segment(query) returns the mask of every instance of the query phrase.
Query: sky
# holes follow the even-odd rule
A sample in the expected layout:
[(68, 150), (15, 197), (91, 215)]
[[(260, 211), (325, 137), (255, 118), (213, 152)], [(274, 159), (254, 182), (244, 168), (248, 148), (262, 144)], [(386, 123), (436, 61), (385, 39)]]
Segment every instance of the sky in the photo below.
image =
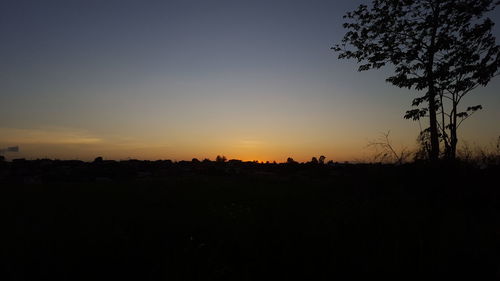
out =
[[(19, 145), (21, 152), (5, 155), (9, 158), (46, 158), (91, 160), (98, 156), (108, 159), (190, 160), (195, 157), (201, 159), (224, 155), (229, 159), (268, 161), (285, 161), (289, 156), (301, 162), (322, 155), (333, 161), (363, 161), (374, 153), (367, 145), (388, 130), (395, 148), (415, 147), (420, 124), (402, 118), (417, 92), (397, 88), (385, 82), (389, 70), (357, 72), (356, 62), (338, 59), (330, 47), (340, 42), (345, 32), (342, 26), (344, 13), (367, 1), (355, 0), (248, 0), (217, 1), (197, 0), (159, 1), (150, 0), (5, 0), (0, 3), (0, 148)], [(472, 145), (489, 146), (500, 136), (500, 82), (498, 77), (486, 88), (479, 88), (463, 101), (464, 105), (483, 104), (484, 110), (465, 122), (460, 133), (461, 139)], [(500, 22), (499, 10), (491, 15), (495, 22)], [(500, 33), (497, 27), (494, 31), (498, 38)]]

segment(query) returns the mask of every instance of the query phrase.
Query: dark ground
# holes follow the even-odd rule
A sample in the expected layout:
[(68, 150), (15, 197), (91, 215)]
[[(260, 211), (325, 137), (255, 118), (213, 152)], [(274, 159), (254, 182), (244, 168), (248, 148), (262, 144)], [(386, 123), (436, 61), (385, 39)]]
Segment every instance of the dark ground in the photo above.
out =
[(276, 164), (193, 162), (172, 163), (167, 161), (146, 162), (134, 161), (121, 162), (105, 161), (93, 162), (39, 160), (30, 161), (0, 162), (0, 214), (1, 218), (0, 267), (1, 280), (235, 280), (288, 280), (295, 278), (306, 280), (363, 280), (377, 278), (407, 280), (500, 280), (500, 167), (481, 169), (463, 165), (452, 167), (429, 167), (423, 164), (410, 164), (401, 166), (325, 164)]

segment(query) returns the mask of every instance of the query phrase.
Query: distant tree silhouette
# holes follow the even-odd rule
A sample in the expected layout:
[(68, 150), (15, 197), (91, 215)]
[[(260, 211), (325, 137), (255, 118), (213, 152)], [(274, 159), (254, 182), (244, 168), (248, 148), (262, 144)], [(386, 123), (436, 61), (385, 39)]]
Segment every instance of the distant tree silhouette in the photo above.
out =
[(314, 164), (319, 164), (319, 162), (317, 158), (316, 157), (312, 157), (311, 162), (309, 163)]
[(296, 160), (295, 162), (293, 158), (289, 157), (288, 159), (287, 157), (287, 162), (285, 163), (290, 164), (297, 164)]
[(322, 155), (319, 157), (319, 164), (325, 164), (326, 157)]
[(200, 163), (200, 162), (197, 158), (193, 158), (191, 162), (194, 163)]
[(227, 161), (227, 158), (225, 156), (221, 156), (219, 154), (216, 158), (216, 162), (221, 163), (223, 163)]
[(103, 157), (97, 157), (94, 159), (94, 163), (99, 163), (103, 162)]
[(480, 105), (470, 106), (461, 111), (458, 106), (464, 96), (479, 86), (486, 86), (494, 76), (498, 74), (500, 48), (491, 32), (494, 23), (484, 15), (494, 9), (500, 2), (492, 0), (407, 0), (403, 1), (383, 0), (373, 0), (371, 6), (361, 5), (354, 11), (348, 13), (343, 17), (351, 20), (343, 25), (348, 31), (340, 43), (331, 48), (339, 53), (341, 59), (354, 59), (365, 64), (359, 65), (359, 71), (381, 68), (387, 64), (393, 65), (395, 74), (385, 80), (397, 86), (421, 91), (425, 89), (425, 94), (413, 100), (412, 106), (417, 108), (406, 112), (405, 118), (419, 120), (424, 117), (429, 117), (429, 127), (423, 131), (429, 133), (430, 145), (429, 158), (436, 161), (440, 155), (440, 139), (444, 144), (446, 158), (455, 159), (458, 139), (457, 130), (463, 121), (482, 108)]

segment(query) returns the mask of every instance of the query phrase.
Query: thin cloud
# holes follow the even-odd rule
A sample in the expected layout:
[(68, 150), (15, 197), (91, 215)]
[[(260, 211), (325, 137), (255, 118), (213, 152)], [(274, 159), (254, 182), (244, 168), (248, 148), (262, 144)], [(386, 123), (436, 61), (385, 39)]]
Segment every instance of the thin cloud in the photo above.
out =
[(71, 144), (75, 145), (96, 144), (103, 142), (104, 140), (84, 130), (65, 128), (39, 128), (31, 129), (9, 128), (0, 128), (0, 134), (1, 136), (0, 141), (6, 143), (10, 143), (18, 145), (27, 144)]

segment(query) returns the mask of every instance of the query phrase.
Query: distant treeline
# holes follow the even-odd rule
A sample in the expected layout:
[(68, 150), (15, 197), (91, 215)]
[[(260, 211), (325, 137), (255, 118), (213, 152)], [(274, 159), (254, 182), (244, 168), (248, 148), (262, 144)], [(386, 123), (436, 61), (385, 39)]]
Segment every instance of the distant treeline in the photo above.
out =
[(78, 160), (63, 160), (41, 159), (34, 160), (16, 159), (9, 161), (0, 161), (0, 182), (36, 183), (59, 182), (100, 182), (129, 180), (133, 179), (148, 180), (170, 178), (174, 176), (213, 175), (243, 175), (273, 177), (288, 176), (292, 174), (303, 175), (328, 175), (331, 171), (354, 165), (347, 162), (342, 163), (330, 161), (324, 162), (325, 157), (315, 158), (308, 162), (299, 163), (290, 158), (285, 163), (233, 160), (227, 160), (222, 156), (218, 156), (215, 161), (205, 159), (201, 161), (195, 158), (191, 161), (182, 161), (160, 160), (153, 161), (145, 160), (105, 160), (101, 157), (97, 157), (94, 161), (90, 162)]
[[(429, 168), (429, 162), (416, 162), (399, 165), (377, 163), (373, 164), (325, 161), (325, 157), (318, 158), (313, 157), (311, 161), (299, 163), (290, 158), (285, 163), (229, 160), (222, 156), (218, 156), (214, 162), (208, 159), (201, 160), (184, 161), (158, 160), (154, 161), (144, 160), (105, 160), (101, 157), (97, 157), (94, 161), (39, 159), (35, 160), (17, 159), (10, 161), (0, 161), (0, 182), (34, 184), (60, 182), (108, 182), (138, 180), (148, 181), (169, 179), (183, 177), (224, 176), (277, 179), (292, 179), (296, 177), (305, 178), (330, 177), (345, 173), (357, 174), (360, 170), (375, 172), (379, 169), (390, 168), (396, 166), (401, 166), (405, 169), (412, 169)], [(500, 165), (494, 163), (487, 166), (479, 166), (473, 163), (463, 162), (457, 162), (452, 165), (443, 162), (441, 167), (446, 169), (460, 167), (469, 169), (497, 169)], [(435, 164), (430, 168), (436, 168)]]

